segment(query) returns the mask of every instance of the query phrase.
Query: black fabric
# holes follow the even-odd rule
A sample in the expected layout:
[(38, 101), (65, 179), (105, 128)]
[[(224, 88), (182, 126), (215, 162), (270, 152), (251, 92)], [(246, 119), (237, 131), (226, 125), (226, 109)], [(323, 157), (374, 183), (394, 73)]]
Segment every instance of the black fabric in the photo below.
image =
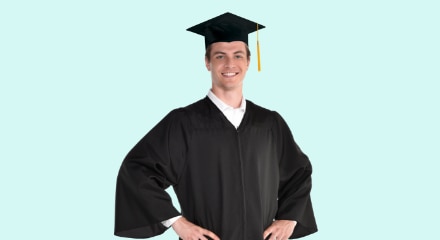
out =
[[(128, 154), (123, 162), (118, 175), (116, 193), (116, 211), (115, 234), (124, 237), (150, 237), (160, 234), (165, 230), (161, 222), (181, 214), (194, 223), (215, 233), (222, 239), (235, 240), (250, 240), (263, 239), (263, 232), (275, 219), (294, 220), (298, 221), (292, 239), (308, 235), (317, 231), (310, 195), (312, 167), (308, 158), (295, 143), (290, 130), (285, 122), (278, 113), (264, 109), (247, 100), (245, 116), (237, 130), (207, 97), (197, 102), (184, 108), (173, 110), (148, 133)], [(172, 185), (181, 206), (181, 213), (174, 208), (170, 198), (165, 189)]]

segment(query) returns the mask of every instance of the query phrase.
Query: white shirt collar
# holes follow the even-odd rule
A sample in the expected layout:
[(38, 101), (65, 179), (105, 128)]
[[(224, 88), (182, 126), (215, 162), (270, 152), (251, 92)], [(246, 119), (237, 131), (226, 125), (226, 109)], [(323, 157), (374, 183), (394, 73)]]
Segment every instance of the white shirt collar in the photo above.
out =
[(210, 100), (223, 112), (227, 111), (228, 110), (239, 110), (243, 112), (245, 112), (246, 108), (246, 101), (244, 97), (242, 97), (242, 99), (240, 107), (234, 109), (232, 106), (228, 105), (221, 100), (210, 90), (209, 91), (207, 95)]

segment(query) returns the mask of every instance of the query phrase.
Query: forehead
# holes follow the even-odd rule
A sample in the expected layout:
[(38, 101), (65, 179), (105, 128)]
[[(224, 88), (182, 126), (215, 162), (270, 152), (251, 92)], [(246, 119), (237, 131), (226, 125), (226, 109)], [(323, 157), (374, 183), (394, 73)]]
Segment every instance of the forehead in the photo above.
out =
[(246, 45), (244, 42), (240, 41), (234, 41), (230, 42), (216, 42), (211, 44), (211, 53), (221, 52), (228, 53), (234, 53), (240, 51), (246, 53)]

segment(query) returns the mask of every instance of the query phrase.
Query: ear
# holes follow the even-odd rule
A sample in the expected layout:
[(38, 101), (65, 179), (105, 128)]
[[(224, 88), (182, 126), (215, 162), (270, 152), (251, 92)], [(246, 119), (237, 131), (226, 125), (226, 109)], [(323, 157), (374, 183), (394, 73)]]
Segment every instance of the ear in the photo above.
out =
[(205, 65), (208, 71), (211, 71), (210, 63), (207, 57), (205, 57)]

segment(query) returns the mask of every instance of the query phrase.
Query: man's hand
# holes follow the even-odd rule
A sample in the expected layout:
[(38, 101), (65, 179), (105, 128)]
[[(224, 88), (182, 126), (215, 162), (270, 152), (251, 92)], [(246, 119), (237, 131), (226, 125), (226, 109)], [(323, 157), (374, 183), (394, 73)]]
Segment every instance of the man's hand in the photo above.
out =
[(184, 217), (180, 217), (172, 226), (173, 229), (181, 239), (186, 240), (208, 240), (207, 236), (211, 238), (213, 240), (220, 240), (220, 238), (212, 232), (206, 229), (200, 227), (190, 222), (185, 218)]
[(297, 223), (296, 221), (286, 220), (276, 220), (264, 231), (263, 236), (265, 240), (270, 234), (270, 236), (271, 237), (266, 240), (285, 240), (289, 238), (293, 233), (295, 227)]

